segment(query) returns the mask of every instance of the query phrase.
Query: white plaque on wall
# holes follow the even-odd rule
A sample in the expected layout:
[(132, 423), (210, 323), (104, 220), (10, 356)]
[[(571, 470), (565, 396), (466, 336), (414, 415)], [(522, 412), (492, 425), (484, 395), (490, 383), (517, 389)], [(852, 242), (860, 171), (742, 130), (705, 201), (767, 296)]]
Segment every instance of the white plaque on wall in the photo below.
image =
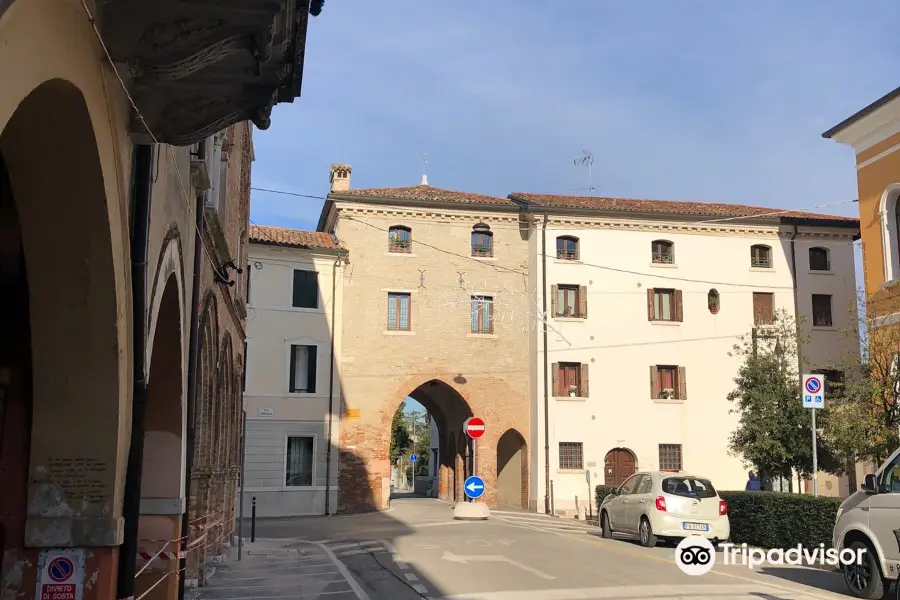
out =
[(259, 408), (259, 416), (274, 416), (274, 409), (272, 408)]

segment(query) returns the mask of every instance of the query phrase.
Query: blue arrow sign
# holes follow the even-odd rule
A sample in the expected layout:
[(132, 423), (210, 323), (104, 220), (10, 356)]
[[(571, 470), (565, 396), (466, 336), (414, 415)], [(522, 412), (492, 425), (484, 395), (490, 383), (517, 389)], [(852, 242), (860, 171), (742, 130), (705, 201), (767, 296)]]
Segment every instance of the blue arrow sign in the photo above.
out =
[(480, 498), (485, 493), (485, 485), (483, 479), (474, 475), (467, 478), (464, 483), (464, 491), (466, 496), (472, 499)]
[(418, 458), (419, 457), (415, 454), (411, 454), (409, 457), (410, 462), (414, 463), (417, 462)]

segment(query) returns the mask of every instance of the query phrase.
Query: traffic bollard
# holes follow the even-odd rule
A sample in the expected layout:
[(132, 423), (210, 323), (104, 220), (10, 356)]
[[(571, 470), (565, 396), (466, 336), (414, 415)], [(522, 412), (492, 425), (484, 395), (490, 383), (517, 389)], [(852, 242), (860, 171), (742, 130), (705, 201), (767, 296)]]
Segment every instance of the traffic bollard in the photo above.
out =
[(256, 515), (257, 501), (255, 496), (252, 497), (251, 518), (251, 543), (255, 541), (256, 519)]

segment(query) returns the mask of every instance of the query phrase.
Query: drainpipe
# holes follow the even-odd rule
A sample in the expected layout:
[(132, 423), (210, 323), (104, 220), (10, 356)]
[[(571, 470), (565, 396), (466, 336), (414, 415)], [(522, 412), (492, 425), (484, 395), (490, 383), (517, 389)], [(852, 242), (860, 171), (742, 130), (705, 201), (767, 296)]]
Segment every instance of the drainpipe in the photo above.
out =
[[(197, 194), (195, 206), (194, 250), (191, 301), (191, 311), (187, 382), (185, 453), (184, 495), (185, 501), (181, 522), (182, 550), (186, 548), (189, 537), (191, 490), (196, 428), (197, 367), (199, 358), (199, 321), (201, 288), (202, 244), (201, 233), (205, 226), (204, 222), (205, 194)], [(186, 554), (179, 559), (178, 600), (184, 600), (186, 572)], [(206, 141), (199, 143), (198, 159), (202, 160), (206, 158)], [(241, 484), (241, 493), (243, 497), (243, 478)]]
[(120, 549), (117, 583), (117, 599), (130, 599), (134, 597), (136, 556), (138, 549), (143, 453), (147, 396), (146, 350), (147, 267), (148, 243), (152, 194), (153, 146), (141, 144), (134, 147), (133, 158), (131, 257), (133, 348), (133, 391), (131, 421), (131, 432), (122, 510), (124, 525), (123, 540)]
[(334, 386), (335, 352), (336, 302), (337, 280), (337, 268), (345, 256), (340, 255), (333, 264), (332, 291), (331, 322), (330, 378), (329, 381), (329, 403), (326, 458), (326, 479), (325, 502), (325, 514), (330, 516), (331, 482), (332, 454), (332, 433), (334, 409)]
[[(550, 375), (548, 361), (548, 328), (546, 322), (543, 331), (543, 359), (544, 379), (543, 383), (544, 405), (544, 433), (545, 443), (544, 448), (545, 470), (545, 514), (551, 514), (550, 495), (550, 469), (549, 465), (550, 455), (549, 432), (549, 379)], [(542, 228), (542, 310), (546, 320), (548, 315), (547, 302), (547, 258), (546, 231), (548, 220), (548, 214), (544, 212), (544, 218)]]

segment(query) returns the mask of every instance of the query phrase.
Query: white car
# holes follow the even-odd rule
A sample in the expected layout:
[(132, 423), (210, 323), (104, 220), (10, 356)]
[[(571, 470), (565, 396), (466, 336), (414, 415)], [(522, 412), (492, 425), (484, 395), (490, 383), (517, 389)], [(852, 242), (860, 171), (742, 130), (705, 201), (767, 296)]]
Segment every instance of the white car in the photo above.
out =
[(665, 472), (653, 471), (637, 473), (628, 478), (616, 491), (603, 500), (599, 509), (600, 526), (603, 538), (612, 538), (614, 532), (636, 536), (644, 547), (653, 547), (661, 539), (674, 545), (687, 536), (702, 536), (710, 540), (714, 545), (729, 540), (730, 526), (726, 501), (722, 500), (708, 478), (681, 472)]

